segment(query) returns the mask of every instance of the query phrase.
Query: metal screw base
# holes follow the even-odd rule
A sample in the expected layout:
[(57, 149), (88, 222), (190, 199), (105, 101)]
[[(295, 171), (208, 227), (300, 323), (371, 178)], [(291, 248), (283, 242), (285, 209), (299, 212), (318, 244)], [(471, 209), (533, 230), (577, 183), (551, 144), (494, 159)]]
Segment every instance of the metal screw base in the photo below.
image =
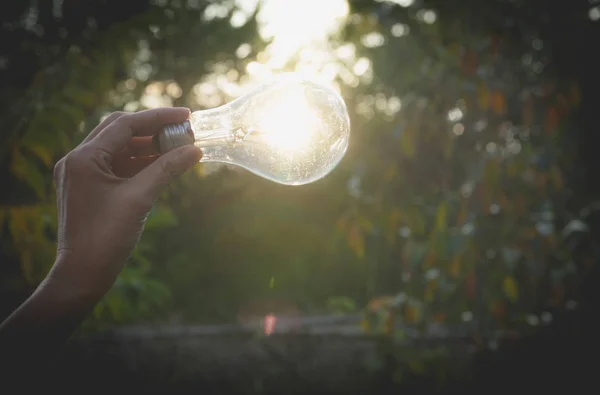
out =
[(195, 140), (191, 125), (189, 121), (184, 121), (183, 123), (164, 126), (164, 129), (153, 137), (153, 141), (156, 151), (162, 154), (170, 151), (181, 146), (194, 144)]

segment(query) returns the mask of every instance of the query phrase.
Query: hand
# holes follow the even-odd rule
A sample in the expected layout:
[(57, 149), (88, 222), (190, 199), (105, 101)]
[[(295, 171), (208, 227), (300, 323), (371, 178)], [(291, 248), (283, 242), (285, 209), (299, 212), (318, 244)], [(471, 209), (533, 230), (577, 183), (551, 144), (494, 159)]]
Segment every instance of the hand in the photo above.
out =
[(183, 122), (189, 115), (189, 110), (184, 108), (162, 108), (133, 113), (113, 113), (95, 128), (80, 145), (57, 163), (54, 176), (56, 184), (58, 211), (58, 247), (57, 260), (47, 280), (67, 290), (89, 294), (102, 295), (111, 287), (139, 239), (147, 216), (154, 202), (167, 184), (199, 161), (202, 155), (200, 150), (193, 146), (182, 147), (161, 156), (155, 155), (151, 139), (165, 124)]

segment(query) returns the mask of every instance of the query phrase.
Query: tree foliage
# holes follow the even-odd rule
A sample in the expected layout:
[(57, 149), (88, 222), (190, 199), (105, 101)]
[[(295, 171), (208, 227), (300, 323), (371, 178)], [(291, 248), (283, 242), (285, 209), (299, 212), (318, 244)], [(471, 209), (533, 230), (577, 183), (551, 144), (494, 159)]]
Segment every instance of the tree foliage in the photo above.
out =
[[(359, 1), (356, 8), (357, 15), (347, 29), (349, 42), (359, 42), (373, 32), (383, 37), (376, 45), (361, 49), (362, 53), (373, 61), (373, 80), (354, 96), (360, 117), (354, 121), (361, 149), (353, 152), (354, 182), (362, 187), (342, 223), (349, 246), (369, 268), (373, 283), (369, 296), (384, 292), (394, 294), (401, 289), (400, 297), (389, 299), (389, 305), (400, 311), (398, 319), (426, 324), (436, 320), (470, 321), (472, 316), (480, 329), (505, 328), (523, 321), (531, 314), (561, 306), (574, 289), (567, 286), (576, 269), (560, 234), (560, 217), (568, 192), (563, 178), (573, 154), (563, 139), (569, 115), (580, 103), (578, 84), (567, 78), (559, 80), (543, 72), (545, 67), (552, 66), (540, 40), (531, 35), (525, 46), (497, 33), (492, 28), (476, 30), (459, 18), (431, 22), (436, 10), (378, 6), (378, 12), (366, 14), (363, 7), (374, 7)], [(402, 102), (402, 109), (394, 116), (387, 115), (390, 99)]]
[[(517, 20), (507, 32), (505, 14), (486, 14), (481, 24), (472, 23), (471, 9), (450, 10), (443, 2), (423, 1), (404, 8), (391, 1), (353, 1), (342, 35), (335, 44), (341, 71), (337, 80), (351, 112), (353, 132), (349, 154), (331, 176), (313, 185), (292, 189), (275, 185), (242, 171), (226, 168), (213, 173), (200, 166), (167, 191), (149, 218), (146, 232), (130, 263), (94, 314), (97, 323), (155, 317), (159, 311), (179, 312), (189, 320), (235, 320), (248, 301), (278, 299), (283, 309), (318, 310), (326, 305), (361, 306), (386, 318), (382, 330), (392, 334), (393, 322), (415, 325), (467, 322), (482, 331), (538, 323), (541, 312), (562, 307), (569, 298), (576, 298), (573, 280), (577, 272), (562, 230), (572, 218), (566, 218), (567, 180), (573, 155), (567, 133), (571, 113), (579, 106), (581, 92), (574, 78), (554, 73), (552, 52), (533, 27)], [(0, 158), (6, 165), (1, 174), (10, 188), (1, 194), (4, 256), (14, 258), (27, 282), (35, 285), (50, 267), (54, 253), (56, 219), (51, 178), (53, 163), (81, 140), (106, 112), (146, 107), (143, 96), (151, 89), (167, 103), (199, 109), (196, 86), (205, 74), (217, 72), (239, 80), (264, 47), (254, 18), (240, 28), (232, 28), (229, 19), (235, 8), (228, 2), (132, 2), (123, 19), (114, 17), (115, 2), (97, 2), (100, 10), (89, 9), (94, 22), (82, 23), (68, 12), (78, 3), (65, 1), (63, 18), (48, 17), (49, 10), (42, 7), (33, 26), (17, 24), (32, 11), (22, 7), (6, 15), (12, 19), (15, 42), (30, 44), (27, 54), (15, 50), (9, 54), (2, 95), (4, 139)], [(206, 9), (224, 3), (225, 14), (206, 19)], [(251, 44), (248, 56), (235, 56), (241, 44)], [(342, 56), (349, 51), (356, 55), (349, 65)], [(28, 78), (11, 80), (11, 72)], [(373, 324), (365, 321), (365, 331), (373, 330)]]

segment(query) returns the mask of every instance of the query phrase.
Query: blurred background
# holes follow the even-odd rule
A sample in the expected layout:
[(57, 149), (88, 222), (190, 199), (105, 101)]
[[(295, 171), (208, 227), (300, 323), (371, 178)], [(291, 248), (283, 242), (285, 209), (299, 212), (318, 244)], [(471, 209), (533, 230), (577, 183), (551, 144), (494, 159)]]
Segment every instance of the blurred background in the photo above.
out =
[[(428, 393), (470, 389), (508, 391), (526, 382), (538, 389), (564, 384), (573, 390), (593, 381), (585, 357), (597, 356), (597, 331), (600, 188), (597, 181), (597, 113), (600, 63), (596, 56), (600, 26), (600, 1), (489, 0), (89, 0), (27, 1), (1, 5), (0, 90), (0, 179), (0, 317), (4, 318), (23, 301), (47, 273), (55, 257), (56, 215), (52, 173), (54, 163), (76, 145), (110, 112), (185, 105), (195, 111), (220, 106), (283, 71), (297, 71), (330, 83), (342, 94), (350, 111), (352, 133), (349, 151), (337, 169), (323, 180), (301, 187), (280, 186), (232, 166), (198, 165), (166, 191), (150, 215), (142, 240), (117, 282), (85, 322), (64, 363), (81, 367), (82, 376), (127, 381), (138, 389), (159, 383), (166, 392), (231, 389), (237, 393), (321, 393), (352, 393), (352, 387), (375, 393)], [(202, 366), (205, 349), (171, 345), (209, 335), (212, 356), (227, 361), (218, 344), (241, 344), (227, 351), (247, 374), (230, 376), (226, 362), (211, 376), (181, 367)], [(241, 349), (250, 343), (268, 347), (280, 359), (268, 366), (240, 359)], [(327, 344), (346, 350), (371, 349), (359, 357), (336, 357)], [(143, 350), (153, 349), (156, 364), (139, 364)], [(297, 367), (308, 362), (319, 365), (319, 377)], [(275, 317), (275, 331), (261, 329), (266, 316)]]

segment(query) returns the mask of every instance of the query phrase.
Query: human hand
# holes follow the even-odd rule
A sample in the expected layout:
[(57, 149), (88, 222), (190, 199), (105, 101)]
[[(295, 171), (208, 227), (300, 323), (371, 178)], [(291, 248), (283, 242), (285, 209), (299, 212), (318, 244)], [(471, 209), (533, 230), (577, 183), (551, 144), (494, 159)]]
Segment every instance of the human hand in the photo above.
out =
[(199, 161), (202, 155), (199, 148), (192, 146), (185, 146), (160, 156), (154, 153), (151, 137), (167, 124), (182, 122), (189, 116), (189, 110), (184, 108), (161, 108), (134, 113), (113, 113), (97, 126), (80, 145), (57, 163), (54, 175), (57, 193), (58, 215), (58, 242), (57, 261), (46, 280), (78, 293), (102, 295), (111, 287), (139, 239), (147, 216), (154, 202), (167, 184)]

